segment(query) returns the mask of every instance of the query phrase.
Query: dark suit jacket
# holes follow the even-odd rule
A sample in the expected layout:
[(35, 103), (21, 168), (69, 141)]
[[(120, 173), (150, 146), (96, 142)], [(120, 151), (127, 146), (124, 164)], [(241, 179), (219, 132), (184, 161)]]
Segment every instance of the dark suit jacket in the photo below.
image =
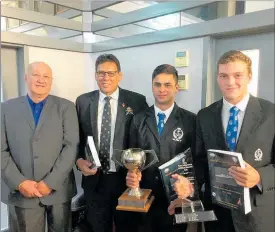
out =
[[(242, 153), (243, 159), (257, 170), (260, 174), (262, 182), (263, 192), (259, 191), (258, 187), (251, 188), (250, 191), (252, 208), (252, 212), (243, 218), (248, 221), (253, 227), (250, 231), (274, 232), (275, 180), (275, 176), (274, 125), (274, 105), (268, 101), (250, 96), (241, 129), (237, 145), (236, 152)], [(226, 143), (224, 130), (223, 130), (221, 113), (223, 104), (222, 99), (199, 112), (197, 117), (196, 148), (195, 166), (198, 180), (201, 186), (205, 182), (205, 194), (204, 201), (206, 208), (214, 208), (220, 221), (226, 223), (226, 217), (230, 214), (229, 210), (211, 204), (209, 177), (206, 151), (209, 149), (229, 150)], [(258, 149), (262, 149), (263, 156), (261, 161), (256, 161), (254, 153)], [(226, 225), (215, 223), (220, 228), (226, 229)], [(220, 231), (212, 229), (211, 231)]]
[[(142, 176), (141, 187), (144, 188), (152, 189), (155, 197), (155, 203), (159, 204), (167, 209), (168, 203), (162, 183), (158, 168), (162, 164), (170, 160), (178, 154), (186, 150), (187, 148), (191, 147), (194, 140), (195, 128), (195, 114), (192, 113), (179, 107), (175, 103), (175, 105), (165, 125), (161, 136), (159, 137), (155, 115), (154, 106), (153, 106), (135, 116), (132, 122), (130, 136), (130, 146), (140, 148), (144, 150), (148, 150), (153, 149), (156, 153), (159, 159), (159, 162), (142, 172)], [(174, 140), (173, 132), (179, 127), (183, 132), (183, 137), (179, 139), (179, 141)]]
[[(119, 88), (119, 94), (117, 114), (113, 144), (113, 149), (125, 149), (129, 148), (129, 133), (130, 123), (133, 117), (133, 115), (139, 112), (148, 107), (146, 99), (143, 95), (133, 92)], [(99, 94), (98, 90), (81, 95), (77, 98), (76, 103), (77, 110), (78, 114), (80, 131), (80, 139), (79, 154), (78, 158), (84, 158), (84, 151), (85, 145), (87, 141), (87, 136), (93, 136), (95, 144), (97, 150), (99, 150), (98, 145), (98, 139), (97, 122)], [(82, 176), (82, 186), (84, 190), (86, 196), (93, 192), (93, 191), (96, 186), (100, 172), (98, 172), (95, 175), (86, 177), (87, 176)], [(127, 114), (126, 110), (128, 106), (133, 109), (133, 114)], [(85, 200), (89, 201), (89, 197)], [(127, 172), (123, 172), (124, 175)]]
[[(27, 97), (25, 96), (9, 100), (1, 104), (1, 178), (7, 184), (10, 193), (8, 203), (24, 208), (33, 208), (38, 207), (39, 201), (46, 205), (60, 204), (71, 200), (76, 191), (74, 175), (72, 169), (75, 162), (79, 140), (77, 113), (73, 103), (65, 99), (49, 95), (43, 109), (37, 127), (35, 124), (32, 112)], [(26, 179), (30, 180), (39, 181), (43, 180), (49, 187), (53, 189), (52, 193), (48, 196), (40, 198), (26, 198), (17, 190), (20, 183)]]

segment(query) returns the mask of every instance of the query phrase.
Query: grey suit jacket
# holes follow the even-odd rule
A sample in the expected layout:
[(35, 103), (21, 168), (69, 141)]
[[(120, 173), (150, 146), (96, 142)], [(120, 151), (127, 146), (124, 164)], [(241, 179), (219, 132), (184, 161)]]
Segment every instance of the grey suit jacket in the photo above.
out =
[[(47, 100), (41, 113), (37, 127), (35, 124), (30, 106), (26, 96), (12, 99), (2, 103), (1, 118), (1, 169), (2, 179), (9, 189), (8, 203), (25, 208), (30, 208), (37, 207), (40, 202), (46, 205), (52, 205), (58, 203), (62, 203), (71, 200), (76, 189), (72, 168), (75, 162), (79, 140), (79, 130), (76, 109), (73, 103), (65, 99), (50, 95)], [(48, 196), (40, 198), (26, 198), (18, 191), (18, 187), (21, 182), (27, 179), (37, 181), (43, 180), (49, 187), (53, 189), (52, 193)]]
[[(236, 216), (236, 213), (233, 213), (233, 220), (242, 220), (242, 227), (249, 230), (240, 229), (244, 231), (256, 232), (260, 231), (267, 232), (272, 232), (275, 230), (274, 225), (274, 220), (275, 212), (274, 208), (275, 202), (275, 151), (274, 104), (262, 99), (250, 96), (241, 129), (239, 138), (237, 144), (236, 152), (242, 153), (243, 159), (257, 170), (261, 175), (262, 193), (257, 186), (250, 189), (252, 212), (245, 216), (241, 215)], [(228, 150), (223, 129), (221, 115), (223, 102), (222, 99), (199, 112), (197, 117), (196, 150), (195, 164), (197, 179), (201, 186), (205, 182), (205, 190), (204, 203), (206, 208), (214, 208), (219, 221), (215, 222), (209, 222), (211, 229), (207, 230), (212, 232), (221, 231), (226, 232), (228, 227), (227, 223), (231, 213), (227, 209), (211, 204), (211, 194), (206, 152), (209, 149), (215, 149)], [(256, 154), (259, 149), (262, 153), (262, 157), (257, 158)]]

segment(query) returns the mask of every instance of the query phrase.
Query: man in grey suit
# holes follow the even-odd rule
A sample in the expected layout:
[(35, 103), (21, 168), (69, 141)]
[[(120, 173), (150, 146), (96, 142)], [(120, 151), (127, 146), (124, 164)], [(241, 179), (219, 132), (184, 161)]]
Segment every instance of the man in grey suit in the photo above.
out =
[[(9, 232), (44, 232), (47, 223), (48, 231), (66, 232), (71, 231), (70, 203), (76, 189), (72, 168), (75, 162), (79, 140), (79, 133), (77, 116), (75, 107), (73, 103), (65, 99), (49, 95), (52, 83), (52, 70), (48, 65), (42, 62), (37, 62), (29, 65), (25, 78), (28, 95), (12, 99), (2, 103), (1, 118), (1, 169), (2, 179), (9, 188), (8, 204), (9, 214)], [(47, 214), (47, 221), (44, 219)]]
[[(251, 69), (252, 63), (249, 57), (238, 51), (229, 51), (219, 59), (217, 67), (218, 74), (217, 78), (218, 84), (223, 95), (223, 99), (198, 112), (197, 121), (195, 165), (198, 183), (201, 187), (204, 183), (205, 188), (204, 195), (204, 205), (206, 209), (213, 209), (219, 221), (206, 223), (206, 232), (274, 232), (274, 219), (275, 215), (274, 211), (275, 199), (275, 174), (274, 115), (274, 104), (265, 100), (253, 96), (248, 93), (248, 85), (252, 77), (252, 73)], [(242, 153), (246, 166), (244, 170), (238, 167), (230, 167), (229, 173), (239, 185), (250, 189), (251, 205), (252, 211), (246, 215), (233, 210), (232, 211), (211, 203), (211, 194), (207, 161), (207, 149), (231, 150)]]

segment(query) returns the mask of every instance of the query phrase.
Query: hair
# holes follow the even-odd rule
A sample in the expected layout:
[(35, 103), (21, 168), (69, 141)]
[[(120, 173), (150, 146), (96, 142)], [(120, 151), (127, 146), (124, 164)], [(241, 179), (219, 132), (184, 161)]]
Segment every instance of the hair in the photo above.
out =
[(175, 67), (171, 65), (167, 64), (163, 64), (158, 66), (157, 66), (153, 72), (152, 77), (152, 82), (156, 76), (163, 73), (168, 74), (172, 74), (177, 85), (178, 81), (178, 73)]
[(222, 64), (226, 64), (230, 62), (241, 61), (245, 63), (247, 67), (248, 74), (252, 74), (252, 62), (250, 58), (248, 56), (244, 54), (240, 51), (235, 50), (231, 50), (223, 54), (218, 61), (217, 66), (217, 73), (219, 70), (219, 65)]
[(96, 71), (99, 65), (104, 63), (107, 62), (114, 62), (116, 65), (119, 73), (121, 70), (121, 68), (120, 63), (116, 56), (115, 56), (112, 54), (103, 54), (99, 56), (96, 61), (95, 66)]

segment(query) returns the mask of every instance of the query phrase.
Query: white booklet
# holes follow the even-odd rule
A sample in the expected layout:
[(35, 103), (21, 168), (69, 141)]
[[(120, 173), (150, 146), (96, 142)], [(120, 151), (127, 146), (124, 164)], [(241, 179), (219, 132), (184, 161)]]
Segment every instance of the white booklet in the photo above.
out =
[(240, 186), (236, 183), (234, 179), (229, 174), (228, 169), (233, 166), (237, 166), (245, 169), (245, 164), (241, 153), (234, 152), (221, 150), (208, 150), (208, 161), (210, 175), (211, 193), (213, 203), (219, 204), (224, 207), (240, 211), (246, 214), (251, 212), (251, 208), (250, 193), (249, 188)]
[(95, 146), (94, 140), (92, 136), (88, 136), (88, 138), (86, 148), (86, 160), (90, 161), (90, 162), (94, 164), (89, 168), (101, 167), (101, 163), (99, 159), (98, 153)]

